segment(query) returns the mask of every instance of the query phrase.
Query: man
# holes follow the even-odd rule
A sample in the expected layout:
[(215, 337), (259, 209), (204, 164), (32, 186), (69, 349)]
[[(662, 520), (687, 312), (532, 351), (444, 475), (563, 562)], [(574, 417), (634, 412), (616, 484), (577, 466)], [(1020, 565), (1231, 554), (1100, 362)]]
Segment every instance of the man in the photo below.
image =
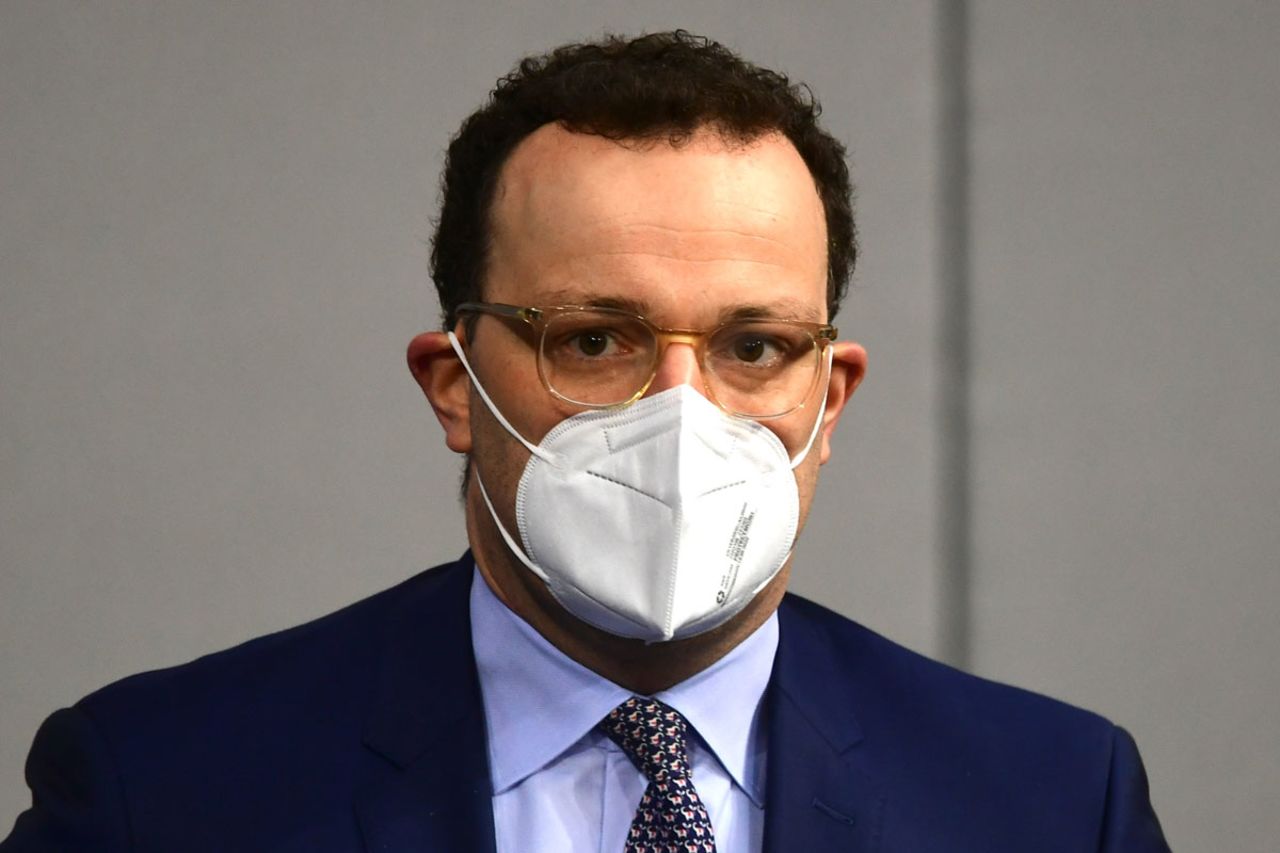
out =
[(747, 64), (715, 43), (677, 33), (567, 47), (521, 64), (451, 144), (433, 263), (446, 329), (414, 338), (407, 357), (455, 452), (469, 454), (463, 493), (471, 553), (327, 618), (174, 669), (130, 678), (53, 715), (38, 734), (27, 769), (35, 800), (0, 850), (773, 851), (1165, 851), (1133, 740), (1100, 717), (931, 663), (817, 606), (785, 594), (793, 546), (812, 504), (819, 466), (830, 457), (832, 432), (865, 371), (866, 353), (830, 327), (855, 257), (844, 150), (816, 124), (817, 107), (783, 77)]

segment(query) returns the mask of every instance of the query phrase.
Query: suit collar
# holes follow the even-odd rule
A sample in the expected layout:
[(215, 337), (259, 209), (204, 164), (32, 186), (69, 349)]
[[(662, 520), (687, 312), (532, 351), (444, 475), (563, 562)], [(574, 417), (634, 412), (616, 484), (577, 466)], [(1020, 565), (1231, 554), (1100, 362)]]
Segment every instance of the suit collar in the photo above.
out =
[(770, 853), (794, 850), (843, 850), (869, 853), (879, 848), (879, 826), (885, 800), (860, 758), (863, 733), (854, 710), (859, 700), (850, 678), (849, 665), (838, 660), (836, 649), (810, 615), (803, 613), (794, 598), (788, 595), (779, 610), (779, 646), (768, 701), (769, 722), (768, 771), (764, 851)]
[[(389, 771), (358, 795), (356, 809), (368, 849), (386, 851), (443, 850), (494, 851), (492, 797), (482, 703), (472, 649), (468, 599), (473, 563), (468, 553), (460, 562), (431, 571), (414, 582), (387, 622), (386, 641), (374, 704), (365, 729), (364, 744), (388, 763)], [(779, 610), (779, 646), (767, 699), (769, 736), (764, 853), (787, 853), (794, 850), (837, 850), (871, 853), (879, 849), (879, 826), (886, 802), (862, 757), (863, 732), (853, 709), (866, 700), (852, 685), (850, 662), (838, 660), (836, 648), (804, 605), (788, 595)]]
[(389, 851), (430, 850), (492, 851), (494, 843), (490, 780), (481, 696), (473, 657), (467, 600), (473, 564), (469, 554), (456, 563), (433, 570), (413, 582), (388, 619), (375, 697), (364, 733), (364, 744), (392, 766), (357, 796), (356, 808), (368, 848)]

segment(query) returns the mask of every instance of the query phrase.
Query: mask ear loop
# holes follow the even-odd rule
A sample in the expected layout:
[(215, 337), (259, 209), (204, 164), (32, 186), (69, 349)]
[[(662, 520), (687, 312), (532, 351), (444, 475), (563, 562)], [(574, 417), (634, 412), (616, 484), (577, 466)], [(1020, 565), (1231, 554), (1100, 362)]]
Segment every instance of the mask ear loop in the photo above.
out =
[[(538, 457), (552, 464), (556, 461), (553, 455), (529, 442), (520, 435), (501, 413), (485, 391), (472, 369), (454, 332), (450, 330), (447, 334), (452, 347), (469, 375), (477, 391), (497, 421), (517, 440)], [(518, 559), (546, 584), (550, 585), (550, 579), (545, 571), (531, 560), (500, 519), (477, 470), (475, 474), (476, 482), (491, 517), (508, 547)]]
[(791, 461), (790, 466), (793, 471), (804, 461), (814, 444), (822, 425), (828, 393), (834, 352), (833, 346), (828, 346), (826, 362), (826, 380), (818, 413), (813, 429), (803, 450)]
[(456, 353), (480, 396), (494, 417), (507, 432), (529, 450), (532, 454), (553, 465), (557, 463), (556, 457), (552, 454), (527, 440), (515, 429), (494, 404), (474, 372), (455, 333), (450, 330), (447, 334), (452, 347)]
[(477, 472), (476, 482), (493, 521), (511, 552), (532, 572), (550, 587), (551, 579), (545, 571), (529, 558), (521, 546), (516, 541), (499, 518), (480, 477)]

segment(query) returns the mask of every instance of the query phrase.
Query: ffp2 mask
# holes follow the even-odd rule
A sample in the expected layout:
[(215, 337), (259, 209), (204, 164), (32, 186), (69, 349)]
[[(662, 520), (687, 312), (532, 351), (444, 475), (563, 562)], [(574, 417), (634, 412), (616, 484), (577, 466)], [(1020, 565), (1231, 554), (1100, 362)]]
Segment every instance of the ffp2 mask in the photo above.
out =
[(758, 422), (728, 415), (688, 385), (674, 387), (621, 409), (585, 411), (563, 420), (535, 446), (518, 433), (484, 391), (452, 332), (449, 339), (484, 401), (499, 423), (531, 452), (516, 494), (517, 542), (499, 519), (477, 470), (477, 481), (490, 514), (512, 552), (543, 581), (560, 604), (583, 621), (614, 634), (654, 642), (692, 636), (721, 625), (742, 610), (785, 564), (793, 546), (799, 519), (799, 499), (793, 470), (806, 457), (820, 429), (826, 394), (806, 445), (793, 461), (776, 435)]

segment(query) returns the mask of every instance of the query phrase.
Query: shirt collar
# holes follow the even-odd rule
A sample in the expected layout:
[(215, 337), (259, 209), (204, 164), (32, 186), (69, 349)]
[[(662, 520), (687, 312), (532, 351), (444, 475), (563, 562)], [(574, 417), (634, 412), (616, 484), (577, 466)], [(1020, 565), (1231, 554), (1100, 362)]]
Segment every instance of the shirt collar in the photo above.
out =
[[(501, 793), (554, 760), (590, 732), (603, 717), (633, 694), (566, 656), (497, 599), (477, 570), (472, 581), (470, 604), (473, 644), (485, 710), (492, 783), (495, 793)], [(758, 807), (763, 804), (765, 740), (761, 711), (778, 641), (777, 614), (716, 663), (655, 697), (681, 712), (736, 783)]]

